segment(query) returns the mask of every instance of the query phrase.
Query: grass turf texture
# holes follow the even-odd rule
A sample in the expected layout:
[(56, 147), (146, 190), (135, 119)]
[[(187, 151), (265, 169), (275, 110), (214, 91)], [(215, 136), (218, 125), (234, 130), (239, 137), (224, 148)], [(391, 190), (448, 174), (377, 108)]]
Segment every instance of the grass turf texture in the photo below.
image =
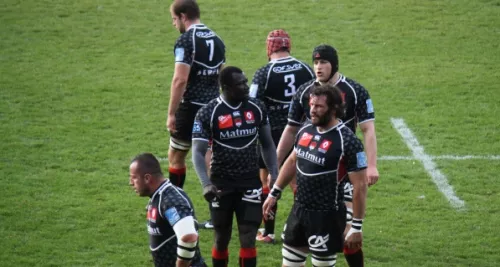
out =
[[(147, 199), (136, 197), (128, 185), (128, 163), (132, 156), (143, 151), (150, 151), (161, 157), (167, 157), (168, 139), (165, 122), (173, 64), (173, 45), (178, 33), (171, 25), (167, 1), (32, 1), (5, 0), (0, 3), (0, 133), (1, 139), (0, 186), (0, 262), (6, 266), (142, 266), (150, 264), (144, 210)], [(500, 152), (500, 124), (496, 117), (500, 114), (498, 86), (500, 63), (499, 43), (500, 1), (326, 1), (242, 1), (214, 0), (200, 2), (203, 21), (223, 38), (226, 44), (228, 64), (239, 66), (251, 77), (256, 69), (266, 63), (265, 37), (271, 29), (285, 28), (292, 37), (293, 55), (308, 62), (313, 47), (321, 43), (333, 44), (340, 51), (340, 72), (359, 81), (369, 89), (376, 108), (379, 155), (410, 155), (410, 151), (390, 124), (390, 117), (403, 117), (429, 155), (494, 155)], [(379, 161), (380, 182), (370, 189), (365, 230), (365, 253), (367, 266), (494, 266), (500, 261), (497, 212), (500, 205), (498, 174), (500, 162), (484, 160), (451, 161), (436, 160), (437, 166), (448, 178), (456, 193), (466, 204), (466, 211), (453, 210), (418, 161)], [(189, 165), (186, 189), (194, 201), (199, 219), (207, 219), (207, 206), (201, 195), (201, 189), (191, 165)], [(258, 244), (259, 266), (279, 266), (281, 262), (280, 246)], [(280, 202), (277, 229), (279, 233), (291, 205), (290, 192)], [(201, 231), (201, 246), (204, 255), (209, 261), (212, 231)], [(237, 266), (238, 240), (235, 230), (230, 247), (230, 266)], [(340, 255), (337, 266), (347, 266)]]

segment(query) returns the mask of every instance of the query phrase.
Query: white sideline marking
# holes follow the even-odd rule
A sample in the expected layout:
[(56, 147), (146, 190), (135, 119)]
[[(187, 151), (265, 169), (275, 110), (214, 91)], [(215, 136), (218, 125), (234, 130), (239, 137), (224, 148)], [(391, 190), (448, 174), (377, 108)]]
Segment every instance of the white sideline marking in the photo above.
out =
[(465, 207), (465, 202), (456, 196), (451, 185), (449, 184), (446, 176), (438, 169), (431, 156), (427, 155), (424, 151), (424, 148), (420, 145), (418, 141), (410, 129), (408, 128), (403, 119), (399, 118), (391, 118), (391, 121), (394, 127), (402, 137), (408, 147), (412, 152), (415, 159), (421, 161), (426, 171), (427, 171), (438, 188), (445, 196), (454, 208), (461, 209)]
[[(458, 160), (478, 159), (485, 160), (500, 160), (500, 155), (464, 155), (460, 156), (456, 155), (448, 155), (434, 156), (428, 155), (432, 159), (437, 159)], [(387, 161), (406, 160), (416, 160), (416, 158), (412, 156), (394, 156), (388, 155), (386, 156), (381, 156), (377, 159), (380, 160)]]

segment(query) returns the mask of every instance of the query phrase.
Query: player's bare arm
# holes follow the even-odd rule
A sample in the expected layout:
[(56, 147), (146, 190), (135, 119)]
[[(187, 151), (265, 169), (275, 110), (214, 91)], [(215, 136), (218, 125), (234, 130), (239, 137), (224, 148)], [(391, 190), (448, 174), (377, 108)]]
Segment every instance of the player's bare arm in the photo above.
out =
[(182, 98), (185, 89), (187, 85), (189, 75), (191, 66), (183, 63), (176, 63), (175, 66), (173, 78), (171, 84), (169, 105), (168, 110), (167, 125), (167, 129), (172, 132), (176, 132), (175, 125), (175, 114), (178, 108)]
[(346, 242), (346, 246), (351, 249), (357, 249), (361, 247), (362, 243), (362, 230), (361, 232), (362, 221), (365, 215), (367, 188), (366, 169), (358, 171), (349, 173), (349, 178), (354, 188), (353, 199), (352, 203), (353, 207), (353, 222), (351, 228), (347, 234), (345, 238)]
[(377, 167), (377, 144), (374, 120), (364, 122), (360, 123), (359, 126), (363, 134), (364, 145), (367, 156), (367, 161), (368, 165), (367, 168), (367, 172), (368, 186), (374, 185), (378, 181), (379, 177), (379, 173)]
[(298, 126), (286, 125), (286, 126), (281, 137), (277, 148), (277, 152), (278, 166), (279, 166), (285, 161), (286, 157), (292, 148), (299, 128)]
[(278, 177), (271, 191), (269, 196), (266, 201), (263, 205), (263, 214), (267, 219), (269, 216), (272, 208), (276, 203), (279, 196), (283, 188), (284, 188), (292, 181), (296, 174), (296, 153), (292, 153), (285, 162), (278, 175)]

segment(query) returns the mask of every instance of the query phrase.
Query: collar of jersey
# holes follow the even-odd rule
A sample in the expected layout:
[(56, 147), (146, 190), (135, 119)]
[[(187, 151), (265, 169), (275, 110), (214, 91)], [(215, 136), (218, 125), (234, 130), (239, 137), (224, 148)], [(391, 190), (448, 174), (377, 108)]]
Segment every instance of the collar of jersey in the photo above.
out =
[(320, 131), (316, 125), (315, 127), (317, 132), (321, 134), (323, 134), (331, 131), (337, 128), (340, 129), (344, 127), (345, 125), (342, 120), (339, 120), (339, 123), (336, 125), (330, 128), (325, 131)]
[(156, 194), (164, 189), (170, 182), (167, 178), (157, 189), (150, 198), (153, 199), (156, 195)]
[(186, 32), (192, 29), (192, 28), (199, 27), (204, 27), (206, 26), (202, 23), (198, 24), (194, 24), (189, 27), (186, 31)]
[(224, 100), (222, 96), (219, 96), (220, 101), (222, 101), (225, 105), (234, 110), (235, 110), (241, 107), (241, 106), (243, 102), (241, 102), (237, 105), (239, 106), (234, 107), (232, 106)]
[(291, 55), (289, 56), (281, 58), (278, 58), (270, 61), (270, 63), (280, 62), (281, 61), (285, 61), (293, 59), (293, 58)]
[[(340, 73), (339, 72), (339, 77), (337, 81), (332, 85), (335, 86), (339, 83), (344, 80), (345, 77)], [(314, 81), (319, 82), (317, 79)]]

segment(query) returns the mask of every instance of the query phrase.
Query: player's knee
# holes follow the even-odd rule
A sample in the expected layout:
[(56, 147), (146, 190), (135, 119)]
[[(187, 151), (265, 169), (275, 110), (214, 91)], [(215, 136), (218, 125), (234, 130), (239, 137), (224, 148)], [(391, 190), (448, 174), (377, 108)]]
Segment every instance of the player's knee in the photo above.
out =
[(230, 241), (231, 235), (231, 231), (218, 231), (216, 228), (215, 231), (216, 231), (214, 240), (215, 248), (220, 251), (227, 249), (228, 246)]
[(306, 253), (295, 248), (290, 247), (284, 244), (282, 249), (283, 265), (284, 266), (292, 267), (296, 267), (305, 266), (305, 264), (307, 257), (307, 253)]
[(187, 151), (180, 151), (172, 149), (170, 149), (168, 153), (168, 155), (169, 167), (172, 168), (180, 169), (185, 167), (185, 158), (187, 154)]
[(256, 247), (255, 246), (255, 237), (257, 233), (258, 227), (259, 226), (249, 225), (240, 225), (239, 228), (239, 234), (241, 247), (246, 248)]
[(324, 267), (334, 267), (336, 263), (336, 254), (325, 256), (320, 256), (313, 254), (311, 258), (311, 259), (313, 266)]
[(179, 240), (178, 238), (177, 249), (177, 254), (178, 258), (185, 260), (190, 260), (195, 256), (196, 248), (198, 241), (198, 235), (196, 234), (186, 234), (188, 235), (183, 235)]

